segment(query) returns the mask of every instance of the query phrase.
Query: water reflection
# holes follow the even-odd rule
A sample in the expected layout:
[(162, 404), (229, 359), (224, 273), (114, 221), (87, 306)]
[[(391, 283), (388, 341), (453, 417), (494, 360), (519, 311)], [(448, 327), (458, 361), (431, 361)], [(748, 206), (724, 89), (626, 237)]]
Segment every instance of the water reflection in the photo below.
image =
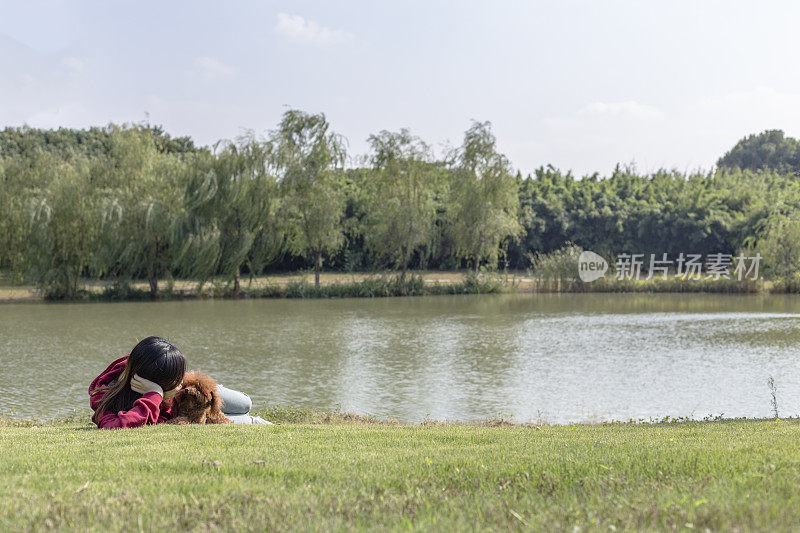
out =
[[(458, 420), (512, 415), (518, 420), (544, 419), (555, 422), (718, 414), (730, 416), (768, 416), (770, 408), (766, 378), (774, 375), (778, 388), (778, 401), (784, 415), (800, 413), (800, 386), (796, 370), (800, 357), (800, 300), (792, 296), (659, 294), (653, 295), (588, 294), (584, 295), (523, 295), (331, 300), (267, 300), (92, 304), (17, 304), (0, 306), (0, 412), (34, 416), (57, 415), (86, 405), (88, 384), (112, 359), (129, 351), (138, 338), (155, 333), (172, 339), (189, 358), (190, 367), (205, 370), (230, 387), (247, 391), (258, 405), (278, 403), (316, 407), (333, 407), (414, 421), (427, 417)], [(52, 376), (60, 376), (69, 373), (54, 389)]]

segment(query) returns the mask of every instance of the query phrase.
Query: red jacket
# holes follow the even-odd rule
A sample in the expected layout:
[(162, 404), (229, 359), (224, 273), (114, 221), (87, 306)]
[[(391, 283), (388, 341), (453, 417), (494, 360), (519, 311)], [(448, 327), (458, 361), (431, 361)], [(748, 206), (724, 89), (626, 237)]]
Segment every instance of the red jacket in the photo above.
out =
[[(105, 413), (96, 422), (99, 428), (124, 428), (135, 427), (147, 424), (155, 424), (164, 422), (172, 418), (171, 411), (171, 401), (164, 401), (161, 394), (157, 392), (148, 392), (135, 401), (130, 410), (113, 413)], [(129, 354), (114, 361), (98, 377), (94, 379), (89, 387), (90, 405), (95, 412), (105, 392), (105, 387), (123, 372)]]

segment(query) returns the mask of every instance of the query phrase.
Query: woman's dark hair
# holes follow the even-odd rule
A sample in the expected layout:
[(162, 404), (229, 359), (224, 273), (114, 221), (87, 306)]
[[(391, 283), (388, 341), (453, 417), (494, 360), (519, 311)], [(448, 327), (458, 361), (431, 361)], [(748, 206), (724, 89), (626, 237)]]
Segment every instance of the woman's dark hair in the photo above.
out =
[(123, 371), (118, 377), (116, 382), (108, 387), (95, 412), (93, 419), (96, 423), (103, 414), (129, 410), (137, 399), (142, 395), (131, 390), (130, 385), (131, 378), (136, 374), (161, 386), (164, 391), (173, 389), (179, 385), (184, 377), (185, 367), (185, 357), (178, 348), (164, 338), (152, 336), (141, 340), (131, 351)]

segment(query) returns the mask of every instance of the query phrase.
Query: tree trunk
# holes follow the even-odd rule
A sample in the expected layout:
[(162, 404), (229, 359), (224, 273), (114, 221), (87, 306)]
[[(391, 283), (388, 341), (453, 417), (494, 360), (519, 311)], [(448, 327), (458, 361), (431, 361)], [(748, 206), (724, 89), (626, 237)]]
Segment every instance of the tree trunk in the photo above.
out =
[(314, 254), (315, 262), (314, 260), (315, 284), (315, 288), (319, 288), (320, 284), (321, 257), (321, 252), (315, 252)]
[(148, 280), (150, 289), (150, 298), (154, 300), (157, 299), (158, 293), (158, 280), (155, 275), (151, 275)]
[(238, 297), (240, 293), (240, 267), (237, 266), (234, 276), (234, 289), (233, 287), (234, 296)]
[(474, 262), (474, 270), (475, 274), (478, 274), (479, 270), (480, 262), (480, 256), (478, 255), (476, 255)]

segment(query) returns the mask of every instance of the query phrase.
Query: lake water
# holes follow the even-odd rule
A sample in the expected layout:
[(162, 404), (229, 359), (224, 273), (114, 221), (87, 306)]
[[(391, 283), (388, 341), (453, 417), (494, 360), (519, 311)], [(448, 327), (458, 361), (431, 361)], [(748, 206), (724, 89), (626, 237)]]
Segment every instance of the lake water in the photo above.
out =
[(466, 421), (503, 415), (519, 421), (576, 422), (707, 415), (764, 417), (772, 415), (768, 377), (774, 377), (780, 416), (800, 414), (800, 298), (792, 296), (666, 294), (644, 295), (604, 294), (538, 295), (533, 294), (372, 299), (195, 301), (71, 304), (0, 304), (0, 415), (47, 417), (88, 407), (87, 385), (111, 360), (129, 352), (138, 339), (152, 334), (168, 337), (186, 354), (190, 368), (208, 372), (224, 385), (249, 393), (257, 407), (274, 404), (329, 408), (414, 421), (430, 418)]

